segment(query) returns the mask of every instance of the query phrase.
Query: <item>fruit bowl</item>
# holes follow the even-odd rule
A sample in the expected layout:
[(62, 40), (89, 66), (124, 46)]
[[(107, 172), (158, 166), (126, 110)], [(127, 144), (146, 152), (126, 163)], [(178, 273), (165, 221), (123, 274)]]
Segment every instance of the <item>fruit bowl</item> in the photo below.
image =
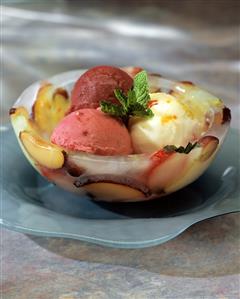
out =
[(155, 92), (160, 90), (175, 96), (177, 99), (190, 98), (200, 102), (203, 98), (218, 102), (218, 108), (209, 110), (206, 116), (206, 123), (207, 129), (197, 141), (195, 147), (188, 151), (188, 148), (176, 151), (172, 148), (161, 148), (153, 153), (135, 154), (123, 156), (102, 156), (83, 152), (69, 151), (50, 142), (51, 133), (63, 117), (70, 107), (70, 100), (69, 96), (75, 82), (85, 70), (78, 70), (57, 75), (44, 81), (35, 83), (25, 90), (10, 110), (11, 121), (20, 146), (25, 156), (32, 165), (44, 178), (68, 191), (82, 195), (86, 194), (94, 200), (114, 202), (128, 202), (149, 200), (161, 197), (176, 191), (196, 180), (208, 167), (213, 160), (222, 144), (228, 131), (231, 118), (230, 111), (219, 99), (190, 82), (176, 82), (168, 80), (156, 74), (148, 74), (150, 91)]

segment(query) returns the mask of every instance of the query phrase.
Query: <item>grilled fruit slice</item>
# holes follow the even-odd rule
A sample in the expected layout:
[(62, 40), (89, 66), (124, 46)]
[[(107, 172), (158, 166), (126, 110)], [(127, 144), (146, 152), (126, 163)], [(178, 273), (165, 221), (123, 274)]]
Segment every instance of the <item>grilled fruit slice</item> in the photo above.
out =
[(34, 161), (36, 163), (51, 169), (57, 169), (62, 167), (64, 163), (65, 157), (64, 158), (64, 153), (61, 149), (54, 145), (48, 142), (43, 139), (38, 135), (32, 132), (25, 131), (21, 131), (23, 132), (20, 132), (19, 137), (23, 145), (25, 150), (27, 153)]
[(42, 132), (44, 132), (49, 135), (51, 134), (53, 130), (60, 121), (65, 115), (68, 110), (69, 110), (70, 104), (67, 91), (62, 88), (56, 88), (53, 84), (47, 83), (40, 88), (37, 94), (36, 100), (32, 108), (33, 118), (36, 123)]

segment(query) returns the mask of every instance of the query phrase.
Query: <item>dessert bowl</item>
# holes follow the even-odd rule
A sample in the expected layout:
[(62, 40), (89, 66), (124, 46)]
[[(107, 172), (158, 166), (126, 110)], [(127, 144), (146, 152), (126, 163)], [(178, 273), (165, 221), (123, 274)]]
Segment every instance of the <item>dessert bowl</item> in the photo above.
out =
[(17, 231), (26, 234), (48, 237), (57, 237), (74, 239), (119, 248), (140, 248), (152, 246), (163, 243), (175, 237), (197, 222), (228, 213), (239, 212), (240, 208), (239, 194), (240, 190), (239, 179), (239, 152), (235, 142), (240, 138), (239, 130), (231, 129), (225, 141), (216, 158), (206, 172), (196, 181), (185, 188), (168, 196), (163, 200), (152, 200), (140, 202), (114, 203), (92, 201), (88, 196), (83, 196), (65, 191), (61, 188), (49, 182), (36, 172), (23, 156), (11, 126), (7, 125), (0, 135), (0, 143), (4, 145), (0, 161), (2, 168), (0, 175), (0, 188), (2, 192), (2, 212), (0, 218), (0, 225), (8, 229)]
[[(190, 143), (185, 147), (177, 147), (171, 144), (150, 153), (145, 153), (125, 155), (106, 156), (71, 150), (66, 149), (51, 142), (50, 137), (52, 133), (69, 109), (71, 102), (69, 95), (76, 81), (86, 70), (78, 70), (57, 75), (44, 81), (35, 83), (25, 90), (10, 110), (11, 121), (17, 138), (23, 153), (31, 164), (44, 178), (66, 190), (82, 195), (86, 194), (94, 200), (114, 202), (128, 202), (149, 200), (161, 197), (181, 189), (197, 179), (208, 167), (215, 157), (224, 140), (229, 128), (231, 118), (230, 111), (219, 99), (190, 82), (177, 82), (166, 79), (157, 74), (148, 74), (149, 88), (152, 93), (161, 91), (175, 97), (180, 101), (189, 98), (198, 103), (206, 99), (216, 104), (206, 113), (205, 118), (206, 130), (195, 140), (194, 144)], [(201, 105), (196, 107), (201, 110)]]

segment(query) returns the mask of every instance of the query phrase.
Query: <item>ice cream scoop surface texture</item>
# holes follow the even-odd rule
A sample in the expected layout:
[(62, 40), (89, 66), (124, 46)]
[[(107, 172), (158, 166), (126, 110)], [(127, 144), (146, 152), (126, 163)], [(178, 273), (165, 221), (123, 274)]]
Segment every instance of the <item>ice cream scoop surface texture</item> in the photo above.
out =
[(122, 122), (122, 121), (107, 115), (96, 109), (80, 109), (69, 114), (62, 120), (54, 130), (51, 138), (51, 142), (71, 151), (80, 151), (100, 155), (127, 155), (133, 153), (130, 136), (126, 127)]
[(204, 134), (204, 117), (189, 114), (188, 108), (185, 104), (169, 94), (161, 93), (155, 93), (150, 95), (153, 103), (151, 109), (154, 114), (153, 118), (146, 118), (144, 119), (135, 117), (130, 120), (129, 128), (135, 153), (151, 153), (160, 149), (167, 145), (184, 146), (200, 137), (203, 132)]
[(78, 79), (73, 88), (71, 98), (72, 103), (70, 111), (75, 111), (84, 108), (95, 108), (99, 107), (100, 101), (104, 100), (108, 100), (112, 102), (119, 103), (114, 94), (114, 89), (121, 89), (126, 94), (133, 84), (133, 79), (127, 73), (120, 69), (116, 67), (108, 66), (98, 66), (92, 68), (87, 71)]

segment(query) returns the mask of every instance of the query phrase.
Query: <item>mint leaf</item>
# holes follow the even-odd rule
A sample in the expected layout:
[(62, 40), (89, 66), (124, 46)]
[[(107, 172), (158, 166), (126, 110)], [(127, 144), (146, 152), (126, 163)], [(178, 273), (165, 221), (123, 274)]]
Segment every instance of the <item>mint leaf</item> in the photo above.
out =
[(133, 83), (133, 87), (127, 92), (126, 96), (121, 89), (114, 89), (114, 93), (120, 104), (120, 105), (116, 104), (106, 101), (101, 101), (100, 104), (101, 110), (105, 113), (109, 114), (109, 115), (122, 118), (126, 124), (130, 116), (144, 117), (151, 117), (154, 115), (152, 111), (148, 106), (148, 103), (150, 99), (148, 82), (147, 75), (147, 71), (140, 71), (134, 78)]
[(134, 85), (133, 90), (135, 93), (137, 102), (140, 103), (145, 107), (147, 107), (147, 104), (150, 98), (149, 91), (148, 81), (147, 76), (147, 72), (145, 71), (141, 71), (135, 76), (134, 81)]
[(127, 97), (128, 95), (128, 104), (129, 106), (133, 105), (137, 102), (136, 95), (135, 91), (132, 89), (131, 88), (128, 92)]
[(128, 103), (128, 97), (126, 97), (120, 89), (116, 89), (115, 88), (114, 93), (116, 97), (125, 109), (127, 109)]
[(151, 109), (147, 109), (147, 110), (138, 111), (134, 111), (132, 112), (132, 116), (145, 117), (152, 117), (154, 115)]
[(184, 153), (187, 154), (194, 148), (196, 147), (198, 143), (196, 141), (194, 144), (188, 143), (188, 144), (185, 148)]
[(155, 116), (154, 115), (154, 114), (150, 108), (147, 108), (146, 111), (146, 116), (151, 117)]
[(193, 144), (189, 142), (185, 148), (183, 146), (177, 147), (174, 145), (168, 145), (163, 148), (166, 152), (172, 152), (176, 151), (175, 152), (187, 154), (191, 152), (198, 144), (198, 142), (193, 143)]
[(111, 103), (112, 102), (105, 101), (101, 101), (100, 105), (101, 109), (101, 111), (110, 115), (118, 117), (123, 117), (125, 114), (123, 107), (119, 105)]

